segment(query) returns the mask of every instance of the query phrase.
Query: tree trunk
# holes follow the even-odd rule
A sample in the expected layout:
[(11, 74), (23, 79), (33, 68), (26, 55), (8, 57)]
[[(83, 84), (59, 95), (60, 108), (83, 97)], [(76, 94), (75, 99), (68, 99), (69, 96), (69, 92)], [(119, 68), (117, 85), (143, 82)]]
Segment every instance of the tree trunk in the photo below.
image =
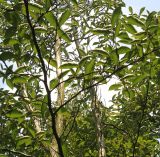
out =
[[(56, 57), (57, 66), (56, 70), (57, 76), (59, 82), (62, 82), (63, 80), (59, 78), (59, 77), (62, 72), (61, 68), (60, 70), (61, 62), (61, 51), (60, 49), (61, 43), (60, 39), (58, 35), (56, 35), (55, 51)], [(61, 106), (64, 102), (64, 83), (62, 83), (58, 86), (57, 103), (56, 107), (57, 107)], [(57, 113), (56, 118), (56, 126), (57, 132), (59, 137), (61, 137), (61, 136), (63, 129), (63, 116), (61, 114)], [(52, 141), (52, 145), (50, 149), (51, 155), (53, 157), (58, 157), (60, 156), (58, 152), (58, 148), (57, 143), (54, 137), (53, 137)]]
[(101, 110), (100, 112), (101, 104), (99, 100), (98, 101), (97, 93), (94, 87), (91, 88), (91, 93), (90, 91), (92, 98), (92, 109), (95, 120), (96, 130), (97, 139), (98, 147), (99, 157), (106, 157), (105, 145), (103, 131), (102, 133), (101, 118)]

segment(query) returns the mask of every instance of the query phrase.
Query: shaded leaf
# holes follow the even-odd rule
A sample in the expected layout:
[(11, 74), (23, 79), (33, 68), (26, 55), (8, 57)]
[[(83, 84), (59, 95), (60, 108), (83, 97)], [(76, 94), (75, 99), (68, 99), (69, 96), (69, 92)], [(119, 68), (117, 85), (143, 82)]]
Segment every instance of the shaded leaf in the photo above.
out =
[(56, 77), (54, 80), (53, 78), (50, 82), (50, 89), (53, 90), (59, 83), (58, 79)]
[(111, 22), (112, 26), (114, 27), (117, 23), (117, 21), (119, 21), (122, 11), (121, 12), (121, 7), (119, 7), (115, 9), (112, 15)]
[(62, 69), (65, 69), (76, 68), (78, 65), (75, 63), (65, 63), (59, 67)]

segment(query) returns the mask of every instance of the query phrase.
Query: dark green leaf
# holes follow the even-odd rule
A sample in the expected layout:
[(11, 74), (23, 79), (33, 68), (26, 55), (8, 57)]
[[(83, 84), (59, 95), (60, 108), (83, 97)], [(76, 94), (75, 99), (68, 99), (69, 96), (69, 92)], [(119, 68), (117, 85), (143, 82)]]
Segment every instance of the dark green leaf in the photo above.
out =
[(54, 80), (53, 78), (50, 82), (50, 89), (53, 90), (59, 83), (58, 79), (56, 77)]
[(65, 63), (59, 67), (62, 69), (65, 69), (76, 68), (78, 65), (75, 63)]
[(122, 7), (119, 7), (115, 9), (112, 15), (112, 17), (111, 21), (112, 27), (114, 27), (120, 19), (121, 13), (122, 13), (121, 8)]

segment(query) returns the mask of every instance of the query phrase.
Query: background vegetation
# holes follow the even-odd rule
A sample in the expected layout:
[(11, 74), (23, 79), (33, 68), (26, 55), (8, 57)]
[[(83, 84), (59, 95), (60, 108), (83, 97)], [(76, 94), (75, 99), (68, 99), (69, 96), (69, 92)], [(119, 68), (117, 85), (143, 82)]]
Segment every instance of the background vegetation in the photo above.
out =
[[(0, 131), (1, 135), (0, 146), (1, 157), (11, 156), (42, 157), (126, 157), (158, 157), (160, 153), (160, 146), (158, 142), (160, 125), (160, 33), (160, 17), (159, 13), (146, 11), (143, 7), (137, 15), (130, 6), (129, 11), (129, 15), (123, 15), (122, 8), (126, 6), (122, 0), (96, 0), (92, 1), (80, 0), (62, 0), (58, 1), (46, 0), (0, 0), (0, 15), (1, 19), (0, 24), (0, 77), (3, 82), (8, 88), (0, 86)], [(112, 78), (116, 78), (119, 82), (110, 86), (109, 90), (117, 91), (118, 94), (112, 97), (113, 105), (109, 106), (103, 102), (98, 94), (101, 85), (107, 85)], [(101, 92), (106, 92), (107, 98), (107, 90)]]

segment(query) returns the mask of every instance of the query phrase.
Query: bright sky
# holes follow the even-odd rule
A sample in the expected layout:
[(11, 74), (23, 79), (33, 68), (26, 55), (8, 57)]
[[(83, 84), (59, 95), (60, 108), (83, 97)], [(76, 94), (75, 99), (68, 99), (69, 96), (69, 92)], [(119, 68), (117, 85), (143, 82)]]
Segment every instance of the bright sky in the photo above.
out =
[(160, 0), (124, 0), (124, 1), (126, 4), (127, 9), (129, 6), (132, 6), (133, 10), (137, 12), (139, 12), (140, 8), (145, 7), (146, 7), (147, 10), (152, 11), (158, 11), (156, 12), (160, 11)]

